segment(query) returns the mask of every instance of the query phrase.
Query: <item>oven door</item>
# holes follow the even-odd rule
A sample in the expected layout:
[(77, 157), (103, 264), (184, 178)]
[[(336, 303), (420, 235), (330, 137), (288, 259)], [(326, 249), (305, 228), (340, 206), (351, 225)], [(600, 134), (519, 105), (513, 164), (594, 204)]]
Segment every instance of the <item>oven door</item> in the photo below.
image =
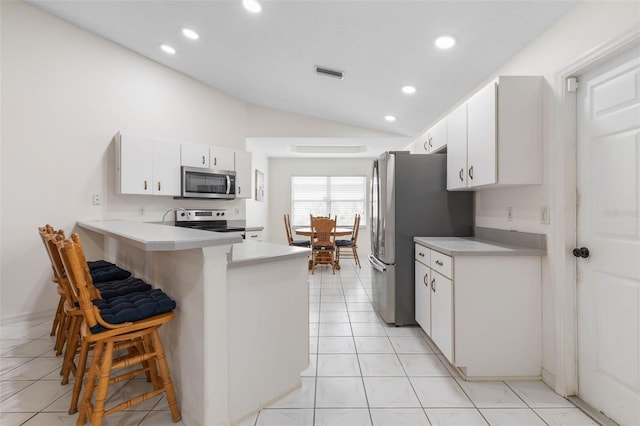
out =
[(182, 166), (181, 191), (182, 198), (230, 199), (235, 199), (236, 174), (235, 171), (224, 171)]

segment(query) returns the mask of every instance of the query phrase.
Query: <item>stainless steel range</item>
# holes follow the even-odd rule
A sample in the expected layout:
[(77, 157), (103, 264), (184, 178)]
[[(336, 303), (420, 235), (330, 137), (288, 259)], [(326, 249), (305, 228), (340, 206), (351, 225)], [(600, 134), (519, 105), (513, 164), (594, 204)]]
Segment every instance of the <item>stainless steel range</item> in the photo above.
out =
[(175, 226), (186, 227), (196, 229), (219, 232), (241, 232), (244, 239), (244, 233), (246, 228), (246, 224), (244, 220), (228, 220), (229, 212), (224, 209), (179, 209), (176, 214)]

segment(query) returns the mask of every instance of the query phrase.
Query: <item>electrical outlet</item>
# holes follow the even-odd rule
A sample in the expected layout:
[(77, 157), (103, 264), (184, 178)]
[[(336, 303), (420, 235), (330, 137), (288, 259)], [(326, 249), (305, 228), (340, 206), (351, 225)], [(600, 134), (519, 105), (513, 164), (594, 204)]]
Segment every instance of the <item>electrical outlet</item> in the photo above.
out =
[(139, 216), (144, 216), (145, 214), (145, 208), (143, 207), (139, 207), (138, 212)]
[(92, 204), (98, 206), (98, 205), (102, 205), (102, 198), (100, 194), (93, 194), (92, 199)]
[(545, 206), (544, 206), (540, 208), (540, 223), (543, 224), (550, 224), (550, 215), (549, 208)]
[(511, 222), (512, 220), (513, 222), (513, 208), (511, 207), (507, 207), (507, 220)]

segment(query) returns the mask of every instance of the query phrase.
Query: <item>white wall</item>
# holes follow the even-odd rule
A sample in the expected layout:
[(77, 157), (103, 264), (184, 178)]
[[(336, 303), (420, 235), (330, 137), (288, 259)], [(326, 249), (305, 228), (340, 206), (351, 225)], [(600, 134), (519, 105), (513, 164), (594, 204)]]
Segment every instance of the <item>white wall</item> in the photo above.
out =
[[(342, 124), (248, 105), (210, 87), (19, 1), (0, 4), (1, 34), (1, 110), (2, 127), (0, 135), (1, 183), (0, 226), (0, 321), (51, 313), (58, 302), (47, 258), (37, 233), (37, 227), (48, 223), (67, 232), (82, 231), (74, 227), (77, 220), (119, 218), (157, 222), (170, 207), (238, 209), (234, 218), (246, 218), (249, 224), (267, 228), (268, 201), (261, 203), (250, 200), (219, 201), (175, 200), (171, 197), (114, 195), (114, 153), (112, 137), (119, 131), (167, 139), (239, 149), (252, 148), (245, 136), (271, 137), (276, 136), (348, 137), (388, 135)], [(89, 258), (102, 256), (102, 240), (93, 234), (80, 232)], [(262, 169), (268, 186), (269, 162), (257, 145), (253, 158), (253, 169)], [(92, 206), (92, 194), (103, 195), (103, 206)]]
[[(287, 243), (283, 218), (283, 214), (291, 214), (291, 176), (331, 175), (336, 176), (363, 175), (367, 177), (367, 189), (370, 184), (373, 160), (369, 159), (303, 159), (271, 158), (269, 168), (270, 172), (269, 185), (272, 189), (270, 201), (269, 212), (270, 242)], [(367, 223), (365, 227), (361, 227), (358, 238), (358, 253), (363, 267), (368, 267), (365, 261), (370, 251), (370, 244), (368, 211), (365, 211)], [(369, 194), (367, 190), (367, 207)]]
[[(246, 149), (252, 153), (252, 197), (246, 201), (246, 218), (247, 226), (260, 226), (264, 227), (263, 236), (264, 241), (269, 241), (270, 229), (268, 225), (269, 207), (271, 196), (271, 192), (269, 184), (269, 160), (263, 151), (254, 143), (249, 139), (246, 140)], [(256, 188), (256, 170), (260, 171), (264, 174), (265, 196), (264, 201), (260, 202), (255, 200)]]
[[(569, 117), (563, 116), (564, 98), (562, 82), (559, 78), (566, 68), (602, 44), (629, 32), (640, 23), (640, 2), (603, 1), (599, 2), (586, 2), (578, 6), (537, 39), (507, 62), (468, 96), (499, 75), (542, 75), (544, 79), (543, 97), (544, 121), (544, 181), (543, 185), (506, 189), (493, 189), (478, 191), (476, 195), (476, 226), (547, 234), (548, 253), (543, 262), (543, 366), (545, 370), (545, 379), (553, 385), (557, 364), (558, 343), (556, 339), (556, 296), (558, 289), (566, 284), (571, 285), (555, 278), (559, 269), (563, 267), (566, 257), (565, 245), (573, 243), (564, 241), (562, 227), (557, 226), (557, 221), (563, 221), (565, 213), (563, 206), (558, 203), (554, 190), (565, 180), (568, 165), (563, 162), (564, 147), (567, 143), (564, 126)], [(544, 206), (550, 206), (551, 225), (540, 224), (540, 209)], [(507, 221), (507, 209), (510, 205), (513, 209), (513, 221)]]

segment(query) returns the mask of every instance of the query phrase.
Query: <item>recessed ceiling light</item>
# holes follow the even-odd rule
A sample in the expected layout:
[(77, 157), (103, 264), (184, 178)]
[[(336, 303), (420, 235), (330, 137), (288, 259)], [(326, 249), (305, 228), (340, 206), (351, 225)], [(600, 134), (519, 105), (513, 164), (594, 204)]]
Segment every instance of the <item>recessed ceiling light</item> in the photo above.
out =
[(200, 39), (198, 33), (188, 28), (183, 28), (182, 31), (183, 35), (188, 38), (194, 40)]
[(401, 88), (402, 92), (406, 94), (413, 94), (416, 92), (416, 88), (413, 86), (406, 85)]
[(392, 115), (387, 115), (383, 118), (387, 121), (390, 122), (394, 122), (396, 121), (396, 117)]
[(435, 41), (434, 43), (438, 48), (443, 49), (448, 49), (452, 47), (456, 44), (456, 41), (454, 37), (447, 35), (442, 35), (444, 36), (439, 36)]
[(164, 44), (163, 43), (160, 47), (165, 53), (170, 54), (172, 55), (176, 53), (176, 49), (168, 45)]
[(262, 8), (261, 4), (256, 0), (242, 0), (242, 3), (245, 9), (253, 13), (257, 13), (261, 12)]

